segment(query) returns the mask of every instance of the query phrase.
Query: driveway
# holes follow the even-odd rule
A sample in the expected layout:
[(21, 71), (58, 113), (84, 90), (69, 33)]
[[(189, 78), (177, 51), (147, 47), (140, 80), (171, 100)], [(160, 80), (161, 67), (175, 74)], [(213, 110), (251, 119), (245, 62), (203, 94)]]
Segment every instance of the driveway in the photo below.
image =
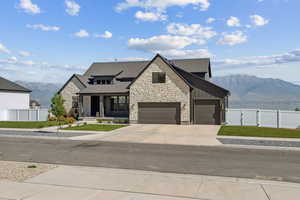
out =
[(92, 135), (73, 137), (70, 139), (77, 140), (86, 140), (126, 142), (141, 143), (164, 144), (189, 145), (210, 145), (208, 146), (222, 145), (216, 138), (218, 132), (221, 126), (211, 125), (170, 125), (140, 124), (136, 124), (110, 132), (110, 134), (105, 134), (101, 133)]

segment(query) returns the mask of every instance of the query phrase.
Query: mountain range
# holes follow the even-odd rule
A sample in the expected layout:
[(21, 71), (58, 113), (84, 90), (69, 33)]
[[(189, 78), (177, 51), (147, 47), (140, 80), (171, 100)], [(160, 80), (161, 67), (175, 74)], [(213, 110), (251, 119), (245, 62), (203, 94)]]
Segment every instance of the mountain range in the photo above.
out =
[(278, 79), (266, 78), (260, 78), (255, 76), (243, 75), (228, 75), (230, 76), (216, 77), (211, 80), (216, 84), (227, 89), (231, 92), (231, 96), (229, 98), (229, 107), (234, 108), (251, 108), (270, 109), (293, 110), (298, 107), (300, 107), (300, 86), (289, 82)]
[[(229, 98), (229, 108), (251, 108), (270, 109), (293, 110), (297, 107), (300, 107), (300, 86), (289, 82), (278, 79), (266, 78), (260, 78), (255, 76), (243, 75), (227, 75), (229, 76), (216, 77), (212, 78), (212, 82), (230, 91), (231, 95)], [(58, 83), (42, 83), (30, 82), (18, 81), (16, 82), (32, 90), (31, 98), (41, 103), (42, 107), (49, 107), (51, 98), (62, 86), (64, 84)]]

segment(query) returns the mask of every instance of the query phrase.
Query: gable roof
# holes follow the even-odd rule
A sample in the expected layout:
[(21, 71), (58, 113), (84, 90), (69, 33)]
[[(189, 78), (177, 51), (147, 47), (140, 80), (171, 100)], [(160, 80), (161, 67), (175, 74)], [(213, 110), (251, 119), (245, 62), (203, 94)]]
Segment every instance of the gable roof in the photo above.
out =
[(77, 74), (73, 74), (68, 80), (69, 81), (65, 81), (67, 82), (62, 86), (60, 90), (58, 90), (57, 94), (59, 94), (66, 86), (74, 77), (78, 79), (81, 84), (85, 87), (89, 86), (88, 85), (89, 77)]
[(139, 74), (128, 86), (129, 89), (130, 87), (138, 78), (158, 57), (162, 59), (166, 65), (167, 64), (184, 82), (192, 88), (204, 89), (203, 88), (203, 86), (206, 85), (215, 89), (222, 93), (223, 96), (229, 95), (230, 93), (229, 91), (214, 84), (208, 81), (198, 77), (189, 72), (186, 71), (181, 68), (180, 68), (174, 64), (174, 62), (168, 60), (162, 56), (158, 54), (152, 59), (152, 60)]
[(157, 58), (161, 58), (163, 62), (171, 68), (178, 76), (182, 78), (186, 84), (190, 86), (189, 82), (188, 82), (184, 79), (183, 79), (180, 74), (175, 70), (174, 69), (172, 65), (168, 60), (159, 54), (155, 54), (157, 55), (148, 63), (146, 67), (143, 68), (143, 69), (137, 76), (128, 86), (127, 88), (131, 88), (130, 87), (143, 73)]
[(173, 68), (194, 88), (197, 88), (202, 90), (207, 86), (214, 89), (219, 92), (222, 96), (225, 96), (230, 95), (230, 91), (227, 90), (211, 82), (204, 79), (198, 77), (191, 73), (185, 71), (181, 69), (176, 66), (173, 65)]
[[(84, 74), (84, 76), (112, 76), (117, 75), (117, 78), (133, 78), (137, 77), (140, 73), (151, 61), (147, 60), (149, 61), (142, 61), (120, 62), (103, 62), (93, 63), (89, 68)], [(211, 78), (211, 73), (210, 60), (207, 58), (203, 58), (201, 59), (182, 59), (170, 60), (170, 62), (181, 68), (186, 71), (191, 72), (204, 72), (208, 73)]]
[(24, 92), (28, 93), (32, 91), (18, 84), (8, 80), (2, 77), (0, 77), (0, 91), (9, 91), (20, 92)]

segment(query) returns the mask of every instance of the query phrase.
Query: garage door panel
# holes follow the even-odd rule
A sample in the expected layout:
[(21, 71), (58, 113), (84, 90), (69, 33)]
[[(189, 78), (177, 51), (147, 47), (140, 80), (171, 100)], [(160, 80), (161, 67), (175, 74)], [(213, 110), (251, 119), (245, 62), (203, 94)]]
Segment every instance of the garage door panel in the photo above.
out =
[(139, 103), (138, 106), (138, 118), (139, 123), (150, 124), (176, 124), (180, 123), (180, 103)]
[(212, 125), (216, 124), (220, 124), (220, 114), (219, 101), (217, 100), (196, 100), (195, 103), (195, 111), (194, 109), (195, 115), (195, 124), (212, 124)]

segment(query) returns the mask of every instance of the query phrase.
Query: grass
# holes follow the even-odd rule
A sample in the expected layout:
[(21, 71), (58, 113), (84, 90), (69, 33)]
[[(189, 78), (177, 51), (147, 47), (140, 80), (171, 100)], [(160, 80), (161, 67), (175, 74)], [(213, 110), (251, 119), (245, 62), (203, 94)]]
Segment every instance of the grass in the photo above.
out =
[[(0, 128), (20, 128), (29, 129), (40, 128), (52, 126), (56, 126), (60, 124), (55, 121), (48, 121), (30, 122), (20, 122), (4, 121), (0, 121)], [(65, 122), (61, 122), (61, 124), (65, 124)]]
[(37, 168), (37, 166), (35, 165), (28, 165), (27, 168)]
[(283, 138), (300, 138), (300, 130), (294, 129), (273, 128), (256, 127), (244, 126), (243, 126), (222, 126), (220, 130), (219, 131), (218, 135), (223, 136), (238, 136), (257, 137), (264, 137)]
[(80, 131), (78, 130), (91, 131), (110, 131), (121, 128), (128, 126), (126, 125), (113, 125), (97, 124), (86, 124), (88, 125), (78, 126), (77, 126), (65, 128), (62, 130), (76, 130)]

